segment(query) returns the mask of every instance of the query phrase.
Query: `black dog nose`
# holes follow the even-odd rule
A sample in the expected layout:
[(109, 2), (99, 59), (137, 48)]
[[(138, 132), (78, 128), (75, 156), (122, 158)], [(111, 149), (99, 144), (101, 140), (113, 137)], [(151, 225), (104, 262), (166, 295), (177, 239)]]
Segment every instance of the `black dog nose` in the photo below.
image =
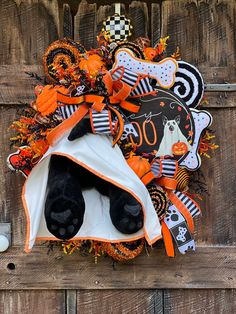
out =
[(172, 131), (174, 131), (174, 127), (173, 126), (169, 126), (169, 130)]

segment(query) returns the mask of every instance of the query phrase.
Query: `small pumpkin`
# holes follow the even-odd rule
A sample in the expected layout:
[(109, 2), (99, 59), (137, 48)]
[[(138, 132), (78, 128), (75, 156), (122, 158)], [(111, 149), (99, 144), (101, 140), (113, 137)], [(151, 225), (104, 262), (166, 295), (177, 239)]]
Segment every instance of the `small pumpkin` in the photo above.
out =
[(138, 256), (142, 251), (144, 247), (144, 239), (134, 241), (130, 242), (116, 243), (110, 243), (104, 242), (102, 243), (102, 247), (103, 251), (107, 253), (110, 256), (116, 261), (123, 262), (131, 260)]
[(179, 142), (173, 144), (172, 147), (172, 151), (173, 155), (180, 156), (186, 154), (188, 151), (188, 147), (186, 143), (182, 142), (179, 141)]
[(148, 47), (144, 49), (144, 53), (145, 55), (148, 60), (152, 60), (157, 56), (157, 52), (155, 48), (149, 47)]
[(151, 171), (151, 166), (148, 160), (147, 159), (140, 156), (137, 156), (133, 155), (127, 159), (127, 162), (128, 164), (141, 180), (145, 185), (149, 184), (155, 177), (155, 176)]
[(100, 70), (104, 67), (104, 63), (99, 55), (95, 54), (91, 55), (86, 56), (80, 60), (79, 64), (79, 68), (90, 74), (92, 76), (96, 76)]
[(47, 85), (40, 89), (36, 90), (36, 93), (40, 91), (40, 93), (39, 93), (35, 104), (37, 109), (42, 115), (42, 116), (46, 116), (54, 112), (58, 106), (57, 101), (57, 92), (59, 92), (63, 94), (67, 94), (69, 92), (68, 89), (63, 86), (59, 86)]

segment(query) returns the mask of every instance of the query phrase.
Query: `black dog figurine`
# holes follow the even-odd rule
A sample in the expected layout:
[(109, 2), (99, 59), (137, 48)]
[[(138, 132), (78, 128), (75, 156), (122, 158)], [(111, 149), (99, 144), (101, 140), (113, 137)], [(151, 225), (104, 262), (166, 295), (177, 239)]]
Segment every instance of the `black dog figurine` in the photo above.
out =
[[(143, 227), (143, 214), (141, 206), (137, 200), (132, 195), (116, 186), (100, 178), (76, 163), (65, 157), (54, 154), (51, 158), (47, 186), (47, 190), (45, 206), (45, 217), (48, 230), (57, 238), (65, 240), (73, 238), (77, 233), (83, 223), (83, 219), (86, 208), (86, 205), (82, 193), (82, 189), (94, 187), (102, 194), (108, 196), (110, 200), (110, 212), (111, 220), (116, 229), (125, 234), (131, 234), (136, 232)], [(89, 120), (85, 119), (73, 128), (68, 138), (69, 140), (73, 140), (91, 131)]]

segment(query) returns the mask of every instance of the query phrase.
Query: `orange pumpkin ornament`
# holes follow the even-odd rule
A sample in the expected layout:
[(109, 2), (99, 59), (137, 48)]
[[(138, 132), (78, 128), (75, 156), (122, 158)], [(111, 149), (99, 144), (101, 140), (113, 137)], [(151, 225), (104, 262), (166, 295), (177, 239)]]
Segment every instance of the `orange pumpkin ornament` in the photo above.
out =
[(144, 52), (145, 56), (148, 60), (152, 60), (157, 56), (157, 52), (155, 48), (149, 47), (148, 47), (144, 49)]
[(128, 164), (141, 180), (145, 185), (148, 185), (155, 177), (155, 176), (151, 171), (151, 166), (148, 160), (140, 156), (134, 156), (134, 155), (127, 159), (127, 162)]
[(99, 55), (95, 54), (91, 55), (89, 55), (81, 59), (81, 60), (79, 63), (79, 67), (82, 71), (83, 70), (92, 76), (96, 76), (98, 73), (98, 72), (102, 70), (104, 66), (104, 63)]
[(69, 92), (68, 89), (63, 86), (60, 86), (46, 85), (41, 91), (38, 95), (36, 102), (36, 106), (37, 110), (41, 113), (42, 116), (46, 116), (54, 112), (56, 109), (58, 105), (57, 102), (57, 93), (58, 91), (63, 94), (67, 94)]
[(188, 151), (188, 147), (186, 143), (182, 142), (179, 141), (179, 142), (173, 144), (172, 147), (172, 151), (173, 155), (180, 156), (186, 154)]

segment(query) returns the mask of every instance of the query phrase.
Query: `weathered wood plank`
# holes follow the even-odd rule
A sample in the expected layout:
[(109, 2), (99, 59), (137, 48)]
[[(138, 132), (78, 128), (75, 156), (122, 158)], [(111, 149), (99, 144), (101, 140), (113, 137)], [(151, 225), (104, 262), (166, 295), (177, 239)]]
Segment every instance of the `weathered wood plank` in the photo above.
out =
[(203, 108), (206, 109), (210, 108), (215, 109), (234, 108), (236, 107), (236, 93), (234, 92), (224, 92), (206, 91), (204, 95), (205, 96), (208, 103), (207, 105), (203, 105)]
[(63, 32), (63, 37), (73, 38), (73, 19), (70, 7), (68, 4), (64, 4), (63, 7), (63, 18), (62, 16), (63, 21), (62, 23), (63, 27), (62, 34)]
[[(76, 307), (77, 309), (77, 291), (72, 289), (68, 290), (66, 290), (66, 313), (71, 314), (76, 314), (77, 312)], [(78, 309), (78, 313), (80, 312)]]
[[(8, 105), (21, 104), (28, 103), (34, 99), (34, 86), (41, 83), (35, 79), (29, 78), (31, 77), (25, 73), (28, 72), (34, 72), (43, 77), (43, 71), (42, 66), (38, 65), (18, 65), (17, 67), (13, 65), (0, 65), (0, 105)], [(213, 91), (209, 91), (209, 87), (206, 93), (206, 98), (210, 101), (206, 108), (225, 108), (236, 107), (236, 96), (235, 92), (231, 91), (227, 92)], [(235, 84), (233, 84), (231, 88), (231, 90), (234, 88)], [(222, 89), (225, 89), (225, 85), (223, 85)]]
[(211, 314), (217, 314), (236, 313), (236, 291), (234, 290), (179, 290), (164, 290), (164, 314), (190, 314), (200, 314), (204, 313)]
[(148, 35), (148, 24), (149, 26), (148, 9), (146, 2), (134, 1), (130, 4), (129, 9), (129, 16), (131, 19), (131, 23), (133, 27), (132, 34), (132, 38), (143, 37), (147, 37)]
[[(111, 259), (102, 257), (96, 265), (92, 257), (81, 257), (76, 254), (67, 256), (56, 249), (47, 256), (47, 248), (35, 246), (31, 254), (22, 253), (22, 248), (13, 247), (7, 252), (1, 254), (0, 265), (0, 289), (92, 289), (138, 289), (187, 288), (195, 289), (198, 288), (236, 288), (236, 247), (198, 247), (197, 253), (190, 253), (184, 256), (179, 255), (174, 259), (166, 257), (162, 249), (153, 249), (150, 253), (149, 257), (145, 255), (140, 256), (135, 260), (127, 264), (116, 264), (114, 269)], [(10, 263), (14, 263), (15, 269), (9, 270), (7, 266)]]
[(39, 75), (43, 75), (42, 66), (32, 65), (33, 66), (19, 65), (15, 66), (13, 65), (2, 65), (0, 68), (0, 104), (6, 104), (4, 105), (13, 104), (22, 104), (29, 103), (35, 98), (34, 93), (34, 87), (40, 84), (40, 82), (30, 77), (26, 72), (33, 72)]
[(161, 36), (161, 11), (160, 4), (154, 3), (152, 3), (151, 6), (151, 38), (152, 46), (154, 46), (159, 40)]
[(17, 175), (10, 170), (7, 166), (6, 160), (9, 153), (13, 152), (17, 149), (10, 148), (10, 143), (9, 139), (13, 134), (9, 129), (10, 124), (15, 120), (17, 115), (17, 111), (15, 106), (4, 108), (0, 107), (0, 142), (2, 146), (0, 162), (0, 176), (1, 180), (0, 199), (0, 222), (10, 222), (12, 227), (12, 241), (13, 245), (18, 244), (22, 244), (26, 235), (25, 227), (26, 225), (25, 216), (22, 209), (21, 194), (21, 190), (23, 185), (24, 179), (22, 175)]
[(235, 22), (236, 2), (232, 0), (209, 1), (181, 0), (174, 1), (168, 0), (162, 2), (162, 36), (170, 35), (169, 46), (168, 52), (173, 52), (178, 44), (182, 55), (182, 59), (192, 63), (199, 67), (205, 79), (208, 83), (213, 82), (218, 83), (231, 82), (235, 82), (236, 76), (235, 66), (236, 50)]
[(36, 1), (26, 0), (24, 1), (4, 0), (0, 2), (0, 19), (1, 23), (0, 40), (1, 44), (0, 51), (0, 64), (41, 64), (42, 56), (47, 46), (54, 40), (58, 38), (59, 29), (59, 25), (58, 2), (55, 0), (50, 1), (42, 0)]
[(77, 292), (77, 309), (78, 313), (85, 313), (94, 314), (98, 313), (126, 314), (130, 313), (135, 314), (163, 314), (162, 294), (163, 296), (162, 291), (158, 290), (115, 290), (111, 291), (107, 290), (100, 291), (102, 290), (89, 291), (81, 290)]
[(41, 291), (33, 290), (35, 291), (11, 291), (0, 291), (0, 314), (8, 314), (19, 313), (24, 314), (35, 313), (40, 314), (38, 313), (51, 314), (64, 314), (65, 312), (64, 295), (64, 291), (62, 290), (57, 291), (53, 290)]
[(215, 140), (220, 147), (216, 152), (212, 154), (213, 158), (209, 160), (203, 160), (201, 169), (205, 176), (209, 195), (204, 197), (204, 203), (202, 206), (202, 216), (198, 221), (198, 240), (206, 243), (231, 245), (236, 243), (235, 231), (236, 221), (235, 213), (236, 195), (236, 158), (235, 160), (236, 152), (236, 109), (228, 109), (220, 110), (212, 109), (210, 112), (212, 113), (214, 121), (211, 128), (215, 131), (216, 138)]
[(103, 26), (103, 21), (107, 20), (105, 19), (107, 18), (115, 13), (115, 6), (109, 5), (100, 5), (97, 11), (97, 21), (96, 34), (98, 34), (100, 33)]
[(96, 3), (90, 4), (88, 4), (86, 0), (82, 0), (79, 5), (78, 11), (75, 17), (74, 22), (74, 39), (80, 41), (85, 47), (87, 49), (95, 48), (97, 43), (96, 42), (96, 30), (97, 26), (96, 13), (97, 7)]

